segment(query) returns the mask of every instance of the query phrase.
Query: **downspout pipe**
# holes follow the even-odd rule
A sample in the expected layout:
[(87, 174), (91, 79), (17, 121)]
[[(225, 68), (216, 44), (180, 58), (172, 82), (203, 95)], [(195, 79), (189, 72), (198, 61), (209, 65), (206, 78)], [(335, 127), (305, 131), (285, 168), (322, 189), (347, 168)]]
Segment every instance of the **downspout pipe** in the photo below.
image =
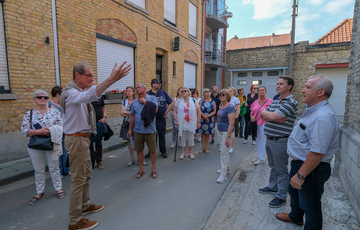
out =
[(52, 13), (53, 29), (54, 47), (54, 57), (55, 67), (56, 81), (56, 85), (61, 86), (60, 77), (59, 63), (58, 44), (57, 26), (56, 7), (56, 0), (52, 0)]
[(203, 34), (202, 51), (203, 52), (202, 59), (202, 69), (203, 67), (202, 74), (202, 84), (201, 82), (202, 87), (201, 92), (205, 87), (205, 49), (206, 31), (206, 0), (204, 0), (203, 9), (204, 14), (203, 15)]

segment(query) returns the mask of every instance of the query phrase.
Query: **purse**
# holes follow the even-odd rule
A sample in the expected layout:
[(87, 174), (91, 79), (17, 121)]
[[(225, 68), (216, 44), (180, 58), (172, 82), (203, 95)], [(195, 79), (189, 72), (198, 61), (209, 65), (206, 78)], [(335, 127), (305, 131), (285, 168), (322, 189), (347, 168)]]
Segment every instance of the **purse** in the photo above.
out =
[[(32, 136), (31, 137), (28, 146), (30, 148), (38, 150), (51, 151), (53, 150), (53, 142), (51, 142), (51, 136), (49, 135), (44, 136), (38, 135), (34, 135)], [(33, 110), (31, 110), (30, 115), (30, 129), (32, 129), (32, 118)]]
[[(257, 128), (257, 122), (254, 122), (250, 120), (249, 121), (247, 125), (247, 134), (250, 135), (254, 132), (256, 132)], [(268, 98), (261, 106), (258, 111), (255, 117), (256, 118), (263, 105), (267, 102)]]

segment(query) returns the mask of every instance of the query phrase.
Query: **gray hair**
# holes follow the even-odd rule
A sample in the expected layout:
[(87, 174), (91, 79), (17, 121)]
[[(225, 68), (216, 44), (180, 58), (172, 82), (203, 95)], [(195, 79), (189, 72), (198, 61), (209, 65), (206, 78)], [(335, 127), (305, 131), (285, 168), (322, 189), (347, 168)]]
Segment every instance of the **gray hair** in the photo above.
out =
[(185, 90), (189, 92), (189, 97), (192, 97), (191, 91), (186, 87), (182, 87), (184, 91)]
[(324, 89), (325, 91), (325, 96), (329, 99), (332, 94), (333, 89), (334, 87), (330, 79), (322, 75), (312, 75), (309, 79), (309, 80), (317, 78), (319, 78), (319, 79), (315, 84), (315, 89), (317, 90)]
[(136, 85), (140, 85), (144, 88), (146, 88), (145, 84), (141, 83), (137, 83)]
[(76, 63), (73, 69), (73, 79), (74, 81), (76, 77), (75, 76), (76, 73), (84, 74), (85, 72), (85, 68), (87, 68), (91, 70), (93, 70), (92, 66), (87, 62), (85, 61), (81, 61), (81, 62)]
[(38, 90), (33, 93), (33, 98), (34, 98), (39, 94), (44, 94), (49, 97), (48, 93), (46, 91), (42, 90)]

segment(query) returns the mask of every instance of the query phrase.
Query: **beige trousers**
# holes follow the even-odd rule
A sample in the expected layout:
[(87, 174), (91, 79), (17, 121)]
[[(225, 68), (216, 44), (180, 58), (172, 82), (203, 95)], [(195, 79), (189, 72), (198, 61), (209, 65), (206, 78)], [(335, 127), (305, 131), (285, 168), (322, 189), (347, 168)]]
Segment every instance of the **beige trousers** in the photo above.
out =
[(90, 204), (89, 189), (89, 181), (92, 176), (92, 167), (89, 147), (90, 145), (90, 140), (89, 138), (73, 136), (65, 136), (65, 147), (68, 153), (69, 157), (69, 166), (71, 173), (71, 183), (70, 200), (69, 211), (70, 225), (75, 225), (83, 218), (82, 211), (88, 208)]

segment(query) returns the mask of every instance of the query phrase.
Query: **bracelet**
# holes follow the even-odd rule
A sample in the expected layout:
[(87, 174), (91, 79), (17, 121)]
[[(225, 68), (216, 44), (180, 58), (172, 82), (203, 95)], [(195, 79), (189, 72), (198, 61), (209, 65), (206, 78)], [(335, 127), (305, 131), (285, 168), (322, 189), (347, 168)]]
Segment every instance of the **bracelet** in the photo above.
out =
[(196, 122), (200, 123), (202, 122), (198, 121)]
[(227, 136), (227, 138), (230, 138), (230, 136)]

